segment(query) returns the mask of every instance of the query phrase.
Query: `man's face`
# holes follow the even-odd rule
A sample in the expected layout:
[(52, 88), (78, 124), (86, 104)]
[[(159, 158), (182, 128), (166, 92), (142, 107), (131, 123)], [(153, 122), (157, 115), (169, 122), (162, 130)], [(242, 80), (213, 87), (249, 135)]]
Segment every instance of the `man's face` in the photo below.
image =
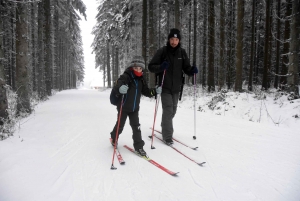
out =
[(169, 39), (169, 44), (170, 42), (171, 47), (175, 48), (179, 43), (179, 39), (177, 38), (173, 37)]

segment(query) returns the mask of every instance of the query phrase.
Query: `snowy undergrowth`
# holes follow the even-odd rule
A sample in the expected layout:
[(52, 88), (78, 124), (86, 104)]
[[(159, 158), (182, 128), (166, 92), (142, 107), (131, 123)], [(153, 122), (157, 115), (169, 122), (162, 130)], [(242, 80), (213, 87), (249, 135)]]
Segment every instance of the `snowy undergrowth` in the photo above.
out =
[(15, 125), (16, 125), (18, 120), (17, 119), (16, 115), (17, 109), (17, 94), (8, 86), (6, 86), (6, 91), (8, 106), (7, 112), (8, 114), (8, 118), (4, 120), (4, 124), (1, 126), (0, 133), (0, 140), (6, 139), (8, 137), (12, 135), (12, 134), (15, 130)]
[[(300, 99), (291, 94), (273, 89), (266, 92), (259, 90), (252, 92), (245, 92), (241, 93), (237, 92), (223, 90), (220, 92), (209, 93), (201, 87), (197, 87), (195, 91), (197, 99), (196, 106), (198, 112), (211, 113), (217, 115), (233, 117), (259, 123), (269, 123), (278, 126), (296, 126), (300, 124)], [(185, 86), (183, 97), (178, 106), (181, 107), (188, 107), (192, 109), (194, 108), (194, 86)], [(183, 104), (183, 102), (190, 102), (190, 104)]]
[[(242, 93), (224, 90), (218, 92), (208, 93), (206, 89), (202, 89), (202, 87), (197, 87), (195, 90), (194, 86), (186, 86), (184, 88), (184, 93), (181, 101), (179, 101), (178, 107), (183, 107), (193, 109), (194, 107), (194, 90), (197, 99), (196, 106), (198, 112), (211, 113), (222, 116), (227, 116), (244, 119), (250, 121), (260, 123), (266, 122), (278, 126), (296, 126), (300, 124), (300, 99), (292, 94), (272, 89), (265, 92), (257, 89), (253, 92), (244, 92)], [(9, 117), (1, 128), (0, 131), (0, 141), (14, 134), (14, 131), (20, 127), (20, 120), (29, 115), (25, 113), (17, 114), (17, 94), (8, 87), (7, 89), (8, 105), (8, 113)], [(31, 97), (31, 103), (34, 113), (34, 109), (42, 100), (40, 100), (37, 93), (33, 93)], [(52, 94), (57, 93), (54, 90)]]
[[(0, 140), (4, 140), (10, 136), (12, 136), (15, 131), (20, 128), (21, 124), (21, 120), (29, 116), (30, 114), (26, 112), (23, 111), (18, 113), (17, 110), (17, 101), (18, 97), (17, 92), (13, 91), (11, 87), (7, 85), (6, 88), (6, 92), (8, 105), (7, 114), (8, 112), (8, 117), (5, 121), (4, 119), (4, 123), (0, 128)], [(35, 109), (41, 101), (42, 102), (48, 100), (48, 98), (42, 99), (40, 99), (37, 92), (33, 92), (30, 97), (30, 101), (32, 112), (33, 114), (35, 110)], [(54, 95), (57, 91), (53, 90), (52, 91), (52, 95)]]

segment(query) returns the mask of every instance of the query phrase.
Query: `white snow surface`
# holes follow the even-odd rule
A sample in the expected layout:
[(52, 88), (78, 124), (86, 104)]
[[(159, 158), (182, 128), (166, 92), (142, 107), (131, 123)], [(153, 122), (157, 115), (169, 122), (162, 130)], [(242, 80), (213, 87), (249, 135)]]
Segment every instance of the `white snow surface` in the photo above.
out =
[[(197, 162), (207, 161), (203, 167), (199, 166), (156, 139), (152, 142), (156, 149), (151, 149), (151, 140), (147, 137), (152, 134), (152, 128), (154, 118), (155, 100), (143, 96), (140, 107), (140, 119), (142, 134), (145, 144), (144, 148), (150, 158), (169, 169), (180, 174), (175, 177), (170, 175), (124, 148), (123, 144), (132, 147), (132, 133), (128, 119), (119, 140), (119, 147), (126, 164), (121, 166), (115, 157), (114, 165), (118, 170), (111, 170), (113, 149), (109, 142), (110, 133), (117, 119), (117, 110), (109, 101), (110, 89), (101, 91), (91, 90), (69, 90), (58, 92), (48, 100), (37, 105), (33, 114), (20, 122), (20, 126), (13, 136), (0, 142), (0, 201), (7, 201), (179, 201), (300, 201), (300, 120), (291, 116), (300, 114), (300, 100), (289, 101), (285, 99), (268, 98), (263, 101), (255, 99), (249, 94), (229, 93), (227, 104), (219, 104), (215, 110), (209, 110), (205, 102), (212, 98), (200, 92), (197, 96), (197, 108), (201, 106), (201, 112), (197, 110), (195, 119), (193, 106), (193, 96), (180, 101), (174, 121), (174, 136), (189, 145), (200, 147), (195, 151), (175, 142), (174, 146)], [(155, 127), (160, 130), (161, 106), (159, 106)], [(193, 127), (196, 118), (196, 129)], [(197, 139), (192, 139), (195, 134)]]

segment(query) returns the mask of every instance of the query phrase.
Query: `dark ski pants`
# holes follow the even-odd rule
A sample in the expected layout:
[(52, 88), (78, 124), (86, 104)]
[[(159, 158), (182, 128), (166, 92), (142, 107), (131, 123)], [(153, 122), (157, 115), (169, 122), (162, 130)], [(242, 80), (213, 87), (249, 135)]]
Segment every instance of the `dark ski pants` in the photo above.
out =
[[(122, 133), (124, 126), (126, 122), (127, 116), (129, 117), (130, 125), (132, 128), (133, 133), (132, 138), (134, 143), (133, 144), (135, 150), (140, 149), (138, 148), (143, 148), (144, 144), (145, 144), (143, 140), (142, 139), (140, 127), (139, 118), (139, 111), (137, 110), (133, 112), (123, 111), (125, 110), (123, 110), (121, 115), (119, 128), (119, 132), (118, 136)], [(116, 134), (118, 123), (118, 119), (111, 133), (111, 138), (115, 140)], [(119, 117), (119, 109), (118, 111), (117, 118)]]
[(173, 135), (173, 119), (176, 113), (177, 109), (178, 102), (179, 98), (179, 93), (170, 94), (168, 93), (163, 93), (161, 94), (162, 110), (162, 123), (161, 121), (162, 132), (163, 138), (164, 140), (171, 139)]

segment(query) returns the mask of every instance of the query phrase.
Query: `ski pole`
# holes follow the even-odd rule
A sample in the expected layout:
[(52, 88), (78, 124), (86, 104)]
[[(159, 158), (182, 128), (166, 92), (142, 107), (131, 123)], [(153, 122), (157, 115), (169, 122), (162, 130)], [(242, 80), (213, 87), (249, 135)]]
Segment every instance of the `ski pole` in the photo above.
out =
[[(151, 149), (155, 149), (155, 147), (153, 145), (154, 131), (156, 119), (157, 113), (159, 102), (159, 100), (160, 96), (157, 96), (155, 107), (154, 118), (152, 130), (151, 141)], [(161, 87), (163, 87), (163, 84), (166, 70), (164, 70), (163, 76), (162, 78)]]
[(193, 139), (196, 139), (196, 74), (194, 74), (194, 134)]
[(118, 140), (118, 135), (120, 123), (121, 113), (122, 115), (122, 110), (124, 95), (122, 95), (122, 98), (120, 108), (118, 119), (117, 127), (116, 132), (114, 147), (112, 162), (111, 169), (114, 170), (118, 168), (114, 167), (114, 158), (116, 151), (116, 147)]

